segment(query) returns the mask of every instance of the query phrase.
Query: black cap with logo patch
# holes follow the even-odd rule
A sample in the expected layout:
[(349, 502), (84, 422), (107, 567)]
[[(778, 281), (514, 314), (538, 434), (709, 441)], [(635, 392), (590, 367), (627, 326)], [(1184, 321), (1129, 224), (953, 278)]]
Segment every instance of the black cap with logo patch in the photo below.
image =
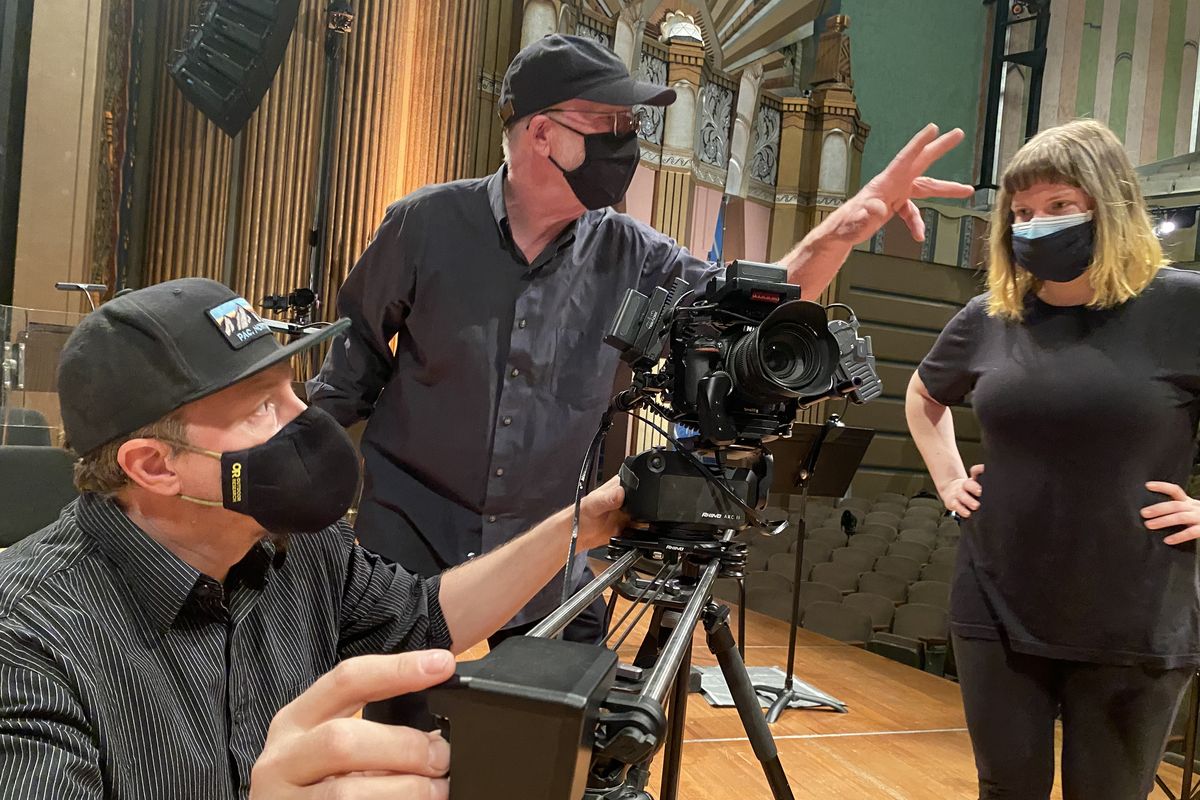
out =
[(249, 303), (224, 285), (208, 279), (184, 277), (120, 295), (86, 316), (71, 334), (62, 351), (58, 371), (60, 407), (68, 445), (81, 455), (160, 419), (184, 405), (217, 392), (308, 349), (350, 326), (345, 319), (282, 346)]
[(515, 57), (505, 73), (500, 91), (498, 113), (505, 124), (568, 100), (577, 98), (601, 103), (624, 106), (643, 105), (665, 106), (675, 102), (676, 90), (664, 86), (635, 80), (615, 53), (597, 42), (583, 37), (558, 34), (552, 34), (535, 41), (521, 50)]

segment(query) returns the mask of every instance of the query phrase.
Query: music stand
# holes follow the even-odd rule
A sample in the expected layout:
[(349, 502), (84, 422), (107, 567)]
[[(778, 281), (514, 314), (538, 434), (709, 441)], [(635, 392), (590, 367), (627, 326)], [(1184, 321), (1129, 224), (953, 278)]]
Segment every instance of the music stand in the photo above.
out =
[[(755, 686), (758, 693), (775, 698), (766, 713), (768, 723), (774, 723), (793, 700), (804, 700), (823, 706), (829, 705), (825, 699), (812, 697), (794, 688), (795, 653), (800, 611), (800, 594), (808, 496), (841, 498), (845, 494), (874, 435), (871, 429), (846, 427), (837, 414), (831, 414), (824, 424), (795, 423), (790, 438), (772, 444), (771, 449), (775, 464), (776, 479), (772, 488), (778, 491), (778, 487), (800, 491), (801, 502), (794, 570), (793, 602), (787, 665), (783, 687)], [(842, 712), (847, 711), (845, 705), (834, 708)]]

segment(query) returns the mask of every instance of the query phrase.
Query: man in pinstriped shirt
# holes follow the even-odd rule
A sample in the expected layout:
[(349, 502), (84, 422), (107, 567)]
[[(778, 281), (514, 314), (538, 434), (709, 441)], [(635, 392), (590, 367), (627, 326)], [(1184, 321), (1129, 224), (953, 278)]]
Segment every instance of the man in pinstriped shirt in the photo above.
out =
[[(358, 548), (350, 528), (340, 521), (357, 485), (357, 457), (337, 422), (303, 404), (292, 391), (289, 357), (337, 332), (340, 325), (282, 348), (241, 297), (211, 280), (183, 279), (137, 291), (107, 303), (80, 323), (64, 350), (58, 378), (65, 429), (80, 458), (76, 478), (83, 493), (54, 524), (0, 554), (0, 798), (221, 799), (315, 797), (327, 791), (339, 797), (445, 797), (448, 746), (436, 735), (351, 718), (364, 702), (441, 682), (454, 668), (447, 653), (372, 655), (439, 648), (461, 651), (493, 632), (554, 575), (570, 534), (570, 513), (557, 513), (509, 546), (442, 576), (421, 579)], [(594, 547), (620, 531), (620, 488), (612, 484), (585, 498), (580, 545)]]

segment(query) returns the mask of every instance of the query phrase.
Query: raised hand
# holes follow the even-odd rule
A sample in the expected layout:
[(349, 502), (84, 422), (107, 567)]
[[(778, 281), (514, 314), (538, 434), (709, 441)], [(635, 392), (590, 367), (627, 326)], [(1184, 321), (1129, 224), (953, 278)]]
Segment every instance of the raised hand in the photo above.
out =
[(925, 233), (924, 223), (913, 200), (929, 198), (963, 198), (972, 196), (974, 188), (966, 184), (927, 177), (923, 174), (935, 162), (961, 142), (964, 136), (963, 131), (957, 128), (939, 137), (937, 125), (929, 124), (912, 138), (883, 171), (875, 177), (853, 197), (846, 201), (830, 219), (838, 217), (833, 234), (853, 246), (869, 239), (895, 214), (899, 215), (917, 241), (923, 241)]

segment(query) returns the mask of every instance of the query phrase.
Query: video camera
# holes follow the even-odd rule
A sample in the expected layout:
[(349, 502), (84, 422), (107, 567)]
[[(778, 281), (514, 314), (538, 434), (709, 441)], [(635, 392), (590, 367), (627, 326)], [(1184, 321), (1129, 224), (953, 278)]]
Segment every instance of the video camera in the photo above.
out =
[(297, 325), (306, 325), (312, 322), (317, 301), (316, 294), (312, 289), (305, 287), (300, 287), (287, 294), (267, 295), (263, 298), (262, 305), (264, 311), (283, 314), (287, 314), (290, 322)]
[[(618, 398), (618, 407), (629, 408), (648, 395), (661, 395), (665, 402), (649, 404), (664, 417), (696, 432), (679, 443), (697, 456), (716, 455), (718, 463), (708, 465), (712, 475), (732, 491), (722, 492), (677, 451), (656, 448), (627, 459), (621, 470), (630, 516), (651, 528), (669, 526), (674, 534), (689, 530), (702, 534), (748, 526), (744, 507), (763, 509), (771, 482), (771, 463), (763, 444), (788, 435), (799, 410), (826, 399), (843, 396), (856, 403), (866, 403), (882, 393), (869, 336), (859, 337), (859, 322), (851, 310), (849, 320), (829, 319), (824, 306), (799, 299), (799, 287), (786, 283), (786, 269), (775, 265), (736, 260), (710, 281), (702, 298), (686, 304), (693, 291), (679, 278), (670, 289), (658, 288), (649, 297), (629, 289), (605, 339), (634, 370), (633, 386)], [(663, 350), (668, 358), (656, 372)]]
[[(648, 296), (629, 290), (605, 338), (633, 368), (633, 384), (614, 399), (583, 461), (578, 492), (585, 487), (614, 410), (634, 414), (644, 408), (695, 432), (675, 437), (646, 417), (637, 417), (668, 436), (675, 449), (657, 447), (626, 458), (620, 469), (630, 526), (610, 542), (607, 557), (613, 564), (522, 637), (508, 638), (483, 660), (460, 666), (456, 679), (432, 691), (431, 708), (452, 740), (451, 800), (579, 800), (649, 800), (650, 766), (663, 746), (661, 800), (677, 800), (694, 630), (702, 626), (774, 799), (792, 800), (794, 796), (729, 624), (729, 609), (713, 600), (713, 583), (720, 577), (741, 578), (746, 564), (746, 544), (735, 533), (753, 525), (769, 527), (755, 512), (765, 507), (772, 480), (768, 442), (789, 434), (800, 408), (837, 396), (862, 404), (882, 393), (869, 337), (860, 337), (857, 317), (829, 320), (826, 307), (799, 299), (799, 287), (787, 284), (785, 269), (738, 260), (708, 284), (702, 298), (687, 302), (694, 292), (681, 280)], [(610, 613), (618, 596), (630, 604), (609, 633), (612, 650), (552, 638), (611, 587)], [(650, 608), (655, 609), (633, 664), (619, 664), (615, 652)], [(795, 694), (789, 681), (779, 695), (787, 701)], [(797, 575), (803, 556), (796, 550)]]

